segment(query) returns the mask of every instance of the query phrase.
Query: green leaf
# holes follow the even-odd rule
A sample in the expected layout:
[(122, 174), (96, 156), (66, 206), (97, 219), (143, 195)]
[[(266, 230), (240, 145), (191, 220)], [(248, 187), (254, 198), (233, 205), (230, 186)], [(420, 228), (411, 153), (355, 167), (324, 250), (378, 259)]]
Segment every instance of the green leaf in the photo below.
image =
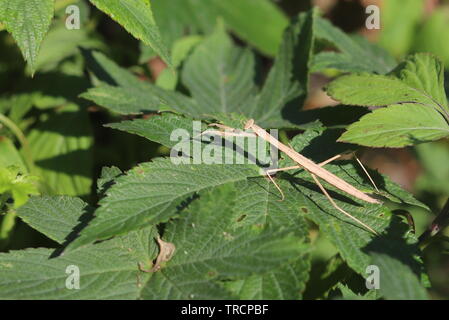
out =
[(28, 139), (38, 172), (43, 177), (42, 181), (46, 184), (49, 194), (78, 195), (85, 195), (89, 194), (92, 181), (92, 169), (93, 163), (91, 146), (93, 142), (87, 112), (73, 105), (70, 105), (63, 108), (29, 132)]
[(385, 106), (394, 104), (409, 103), (417, 103), (432, 108), (434, 103), (431, 98), (424, 92), (417, 90), (418, 88), (411, 87), (396, 77), (367, 74), (352, 74), (337, 78), (337, 79), (327, 86), (327, 92), (330, 96), (344, 104), (366, 106)]
[[(33, 94), (27, 93), (17, 93), (19, 94), (14, 94), (8, 97), (1, 98), (0, 105), (2, 105), (0, 109), (4, 109), (3, 114), (8, 114), (8, 118), (17, 124), (21, 122), (25, 114), (32, 108), (33, 104)], [(9, 110), (9, 113), (5, 112)]]
[[(262, 178), (239, 181), (236, 185), (239, 195), (236, 200), (235, 219), (241, 225), (253, 226), (280, 225), (286, 226), (293, 225), (298, 231), (304, 229), (301, 214), (315, 221), (336, 246), (350, 266), (362, 274), (370, 258), (360, 250), (371, 241), (372, 235), (358, 225), (349, 220), (334, 208), (315, 185), (307, 173), (295, 170), (278, 174), (276, 179), (285, 196), (285, 200), (280, 202), (280, 193), (272, 184)], [(341, 207), (380, 232), (391, 223), (391, 217), (385, 207), (367, 205), (344, 195), (340, 191), (330, 187), (334, 198)], [(145, 120), (139, 120), (137, 126), (131, 127), (134, 121), (126, 122), (127, 129), (131, 128), (153, 141), (161, 143), (169, 147), (173, 147), (173, 143), (161, 138), (162, 135), (168, 136), (173, 127), (180, 126), (189, 131), (190, 123), (181, 117), (172, 115), (166, 115)], [(300, 152), (303, 148), (306, 155), (322, 155), (314, 151), (323, 149), (336, 150), (334, 139), (328, 146), (320, 137), (325, 129), (317, 123), (303, 134), (297, 136), (291, 141), (291, 145)], [(389, 199), (395, 202), (420, 206), (426, 208), (426, 206), (417, 201), (409, 194), (385, 177), (381, 176), (375, 172), (369, 172), (377, 184), (382, 189), (380, 193)], [(373, 190), (360, 168), (346, 162), (342, 162), (338, 165), (327, 165), (326, 169), (341, 177), (359, 189), (368, 192)], [(281, 166), (294, 165), (284, 160)], [(237, 284), (235, 290), (239, 290)]]
[(35, 69), (43, 72), (47, 72), (54, 69), (63, 61), (69, 57), (79, 54), (79, 47), (88, 48), (105, 49), (105, 47), (99, 39), (88, 33), (87, 27), (83, 27), (78, 30), (77, 29), (69, 30), (65, 25), (65, 20), (64, 23), (59, 23), (51, 28), (42, 44), (39, 55), (36, 61)]
[(102, 11), (109, 15), (112, 19), (116, 21), (120, 24), (130, 33), (136, 38), (151, 46), (169, 66), (171, 64), (170, 57), (166, 47), (160, 35), (159, 30), (155, 22), (149, 0), (129, 0), (125, 1), (119, 0), (112, 1), (100, 0), (91, 0), (89, 1)]
[(51, 239), (61, 244), (66, 240), (66, 237), (72, 233), (74, 228), (81, 223), (86, 223), (90, 215), (91, 208), (84, 202), (78, 198), (63, 196), (45, 196), (43, 197), (33, 197), (23, 206), (17, 211), (17, 215), (26, 223), (38, 231), (44, 234)]
[[(270, 293), (284, 294), (288, 297), (291, 292), (297, 290), (292, 296), (298, 296), (299, 288), (303, 287), (305, 279), (299, 274), (295, 282), (276, 281), (273, 272), (284, 281), (286, 277), (295, 278), (294, 269), (290, 266), (300, 260), (307, 254), (308, 246), (303, 243), (301, 237), (294, 236), (290, 230), (271, 228), (260, 230), (245, 228), (234, 228), (231, 223), (235, 189), (228, 185), (200, 194), (200, 199), (194, 202), (175, 220), (167, 225), (164, 240), (176, 245), (175, 254), (167, 264), (149, 280), (142, 293), (143, 297), (149, 299), (207, 299), (228, 298), (233, 296), (218, 286), (218, 280), (231, 280), (250, 277), (249, 281), (261, 283), (257, 279), (257, 275), (261, 275), (269, 281), (264, 284), (264, 295), (273, 297)], [(246, 294), (258, 295), (259, 288), (247, 288), (247, 293), (241, 294), (240, 298), (245, 298)], [(305, 272), (298, 267), (297, 272)]]
[(353, 291), (347, 286), (340, 283), (339, 283), (337, 287), (341, 291), (342, 297), (342, 299), (347, 300), (376, 300), (376, 290), (371, 290), (364, 294), (357, 293)]
[(257, 275), (251, 276), (243, 280), (232, 281), (226, 284), (230, 290), (244, 300), (295, 300), (302, 299), (302, 293), (305, 289), (305, 285), (307, 282), (309, 277), (310, 263), (306, 256), (277, 270), (269, 272), (263, 275)]
[(413, 104), (403, 104), (399, 105), (394, 105), (384, 108), (378, 109), (363, 117), (358, 121), (348, 127), (347, 130), (338, 140), (341, 141), (374, 147), (400, 147), (443, 138), (449, 135), (449, 128), (445, 119), (433, 109)]
[(353, 74), (340, 77), (327, 86), (327, 92), (334, 98), (345, 104), (367, 106), (384, 106), (393, 104), (410, 103), (414, 103), (436, 109), (439, 112), (446, 113), (448, 110), (447, 100), (444, 91), (444, 78), (443, 73), (444, 69), (440, 61), (428, 54), (416, 54), (408, 58), (395, 72), (398, 77), (367, 74)]
[[(313, 32), (317, 13), (314, 9), (296, 18), (284, 33), (282, 43), (279, 49), (274, 65), (270, 71), (263, 87), (252, 109), (245, 113), (248, 117), (256, 119), (259, 125), (274, 127), (280, 127), (279, 123), (286, 122), (285, 117), (291, 121), (298, 117), (298, 107), (304, 104), (308, 92), (309, 80), (309, 73), (311, 61), (313, 55), (314, 39)], [(288, 113), (287, 117), (284, 113)]]
[(284, 193), (285, 199), (281, 201), (281, 195), (272, 182), (265, 178), (253, 179), (255, 178), (236, 183), (237, 192), (235, 210), (235, 220), (234, 224), (240, 226), (267, 227), (265, 226), (287, 227), (292, 229), (301, 236), (306, 237), (308, 226), (302, 215), (302, 209), (297, 205), (301, 202), (297, 198), (298, 192), (287, 181), (283, 180), (278, 181), (280, 187)]
[[(236, 191), (235, 203), (233, 211), (234, 215), (231, 225), (236, 227), (259, 228), (273, 227), (280, 228), (287, 228), (291, 230), (297, 235), (305, 239), (308, 239), (308, 225), (301, 213), (301, 209), (298, 205), (297, 191), (284, 181), (280, 181), (280, 186), (286, 196), (284, 201), (280, 201), (280, 193), (271, 182), (264, 178), (259, 178), (235, 183)], [(242, 299), (300, 299), (305, 288), (305, 284), (309, 278), (310, 264), (310, 256), (303, 256), (302, 258), (279, 269), (263, 275), (255, 275), (243, 280), (239, 280), (228, 283), (227, 287)]]
[[(427, 18), (419, 29), (414, 35), (413, 40), (413, 44), (411, 50), (414, 52), (431, 52), (441, 58), (447, 70), (449, 66), (449, 39), (447, 33), (445, 32), (449, 16), (449, 12), (444, 8), (437, 7)], [(438, 34), (438, 38), (434, 36)]]
[[(263, 178), (241, 179), (236, 185), (238, 192), (234, 220), (236, 224), (259, 227), (270, 225), (294, 226), (296, 230), (304, 230), (302, 219), (299, 215), (304, 215), (318, 224), (323, 232), (328, 235), (351, 267), (362, 275), (370, 257), (361, 250), (372, 240), (372, 235), (350, 219), (345, 217), (330, 204), (328, 200), (315, 185), (309, 174), (300, 170), (294, 171), (279, 174), (276, 178), (285, 196), (285, 200), (280, 202), (280, 195), (278, 190)], [(326, 185), (331, 194), (340, 207), (374, 228), (380, 232), (388, 227), (391, 222), (391, 216), (385, 207), (369, 205), (351, 197), (341, 194), (341, 191)], [(338, 165), (327, 165), (326, 168), (361, 190), (372, 192), (368, 179), (364, 179), (360, 170), (347, 162), (343, 162)], [(378, 186), (382, 189), (381, 193), (386, 195), (390, 199), (397, 202), (425, 206), (416, 201), (412, 196), (384, 177), (370, 172)], [(292, 142), (293, 147), (300, 149), (307, 147), (306, 154), (316, 154), (312, 149), (316, 148), (323, 149), (323, 141), (317, 138), (323, 133), (324, 129), (318, 125), (308, 130), (305, 134), (297, 136)], [(159, 124), (162, 129), (149, 125), (146, 131), (149, 138), (171, 147), (171, 143), (164, 139), (159, 138), (158, 131), (168, 133), (178, 120), (178, 116), (167, 116), (147, 120), (148, 124), (152, 123)], [(325, 149), (336, 150), (334, 145), (325, 145)], [(280, 165), (285, 166), (290, 165), (285, 161)], [(309, 146), (311, 141), (318, 142)], [(186, 131), (190, 123), (186, 122)], [(156, 133), (152, 136), (153, 127)], [(238, 290), (237, 284), (233, 290)], [(145, 121), (139, 122), (143, 125)]]
[(380, 286), (380, 291), (386, 299), (397, 300), (427, 300), (429, 298), (425, 289), (420, 282), (419, 278), (416, 276), (408, 265), (396, 258), (384, 253), (371, 253), (372, 264), (379, 268)]
[[(399, 185), (393, 182), (388, 176), (379, 174), (377, 171), (368, 169), (368, 172), (376, 185), (381, 189), (374, 191), (373, 187), (366, 174), (361, 167), (353, 161), (338, 161), (336, 160), (325, 166), (326, 169), (330, 168), (338, 171), (337, 175), (344, 178), (357, 188), (368, 193), (375, 193), (395, 203), (420, 207), (426, 210), (430, 211), (429, 207), (414, 198), (413, 194), (406, 191)], [(297, 135), (288, 144), (298, 152), (311, 159), (315, 159), (316, 164), (328, 159), (338, 152), (342, 154), (346, 153), (349, 148), (347, 144), (343, 144), (335, 141), (333, 130), (324, 128), (321, 123), (317, 122), (314, 125), (307, 128), (305, 132)], [(296, 165), (289, 158), (282, 161), (282, 167)], [(331, 150), (330, 155), (328, 150)]]
[[(138, 266), (139, 262), (151, 260), (156, 256), (156, 245), (148, 240), (156, 236), (155, 229), (150, 228), (136, 232), (132, 232), (126, 236), (103, 242), (80, 250), (55, 257), (52, 249), (29, 249), (0, 254), (0, 299), (25, 299), (29, 300), (44, 299), (133, 299), (139, 298), (142, 285), (148, 280), (148, 275), (139, 271)], [(74, 276), (73, 267), (79, 268), (80, 282), (80, 290), (67, 288), (67, 282), (70, 282), (70, 276)]]
[[(176, 249), (172, 258), (157, 272), (143, 273), (138, 270), (138, 264), (150, 265), (156, 254), (155, 242), (150, 239), (156, 237), (155, 228), (148, 228), (58, 256), (49, 249), (31, 249), (0, 254), (0, 297), (12, 299), (202, 299), (244, 298), (247, 294), (255, 296), (261, 294), (271, 298), (288, 297), (297, 298), (299, 290), (305, 286), (309, 266), (307, 260), (309, 248), (304, 242), (304, 236), (285, 228), (250, 228), (232, 225), (234, 201), (236, 190), (230, 184), (213, 190), (201, 192), (198, 200), (182, 211), (179, 218), (168, 223), (164, 232), (164, 240), (173, 243)], [(86, 204), (75, 198), (46, 197), (34, 199), (18, 214), (34, 227), (60, 242), (67, 238), (84, 214)], [(71, 290), (65, 287), (69, 275), (66, 271), (68, 266), (77, 266), (80, 270), (80, 290)], [(258, 283), (258, 288), (251, 288), (246, 284), (240, 295), (226, 288), (230, 280), (237, 284), (247, 279), (252, 283)], [(212, 207), (215, 214), (210, 214)], [(109, 283), (114, 278), (113, 284)]]
[(115, 112), (123, 114), (139, 114), (145, 112), (153, 112), (162, 109), (168, 109), (175, 110), (182, 113), (193, 115), (201, 115), (202, 111), (196, 103), (190, 98), (178, 92), (167, 90), (140, 80), (130, 72), (120, 67), (102, 53), (89, 51), (85, 51), (84, 54), (91, 71), (94, 73), (99, 86), (91, 88), (80, 96), (86, 99), (90, 100)]
[(127, 87), (128, 88), (141, 87), (143, 82), (131, 72), (123, 68), (119, 67), (116, 63), (109, 59), (106, 55), (99, 51), (87, 50), (82, 49), (82, 53), (86, 62), (87, 66), (93, 77), (93, 83), (97, 86), (103, 84), (107, 84), (113, 86)]
[(118, 178), (115, 183), (107, 192), (107, 197), (100, 201), (101, 206), (95, 213), (95, 217), (89, 225), (81, 231), (81, 236), (68, 246), (72, 249), (92, 242), (99, 239), (105, 239), (115, 235), (121, 234), (150, 225), (166, 221), (177, 212), (178, 207), (197, 192), (227, 183), (246, 179), (247, 177), (259, 175), (257, 169), (250, 165), (186, 164), (173, 164), (170, 159), (156, 159), (152, 162), (141, 164), (127, 173), (127, 175)]
[(5, 137), (0, 137), (0, 167), (18, 166), (21, 172), (26, 172), (27, 169), (24, 161), (21, 155), (11, 140)]
[(225, 1), (217, 0), (212, 0), (210, 4), (226, 22), (226, 25), (230, 27), (240, 38), (254, 46), (266, 54), (273, 55), (276, 53), (281, 42), (283, 30), (288, 26), (288, 19), (280, 9), (274, 4), (267, 0), (229, 0)]
[[(173, 49), (176, 41), (186, 36), (194, 36), (200, 34), (208, 34), (213, 31), (218, 15), (213, 6), (212, 1), (182, 0), (167, 0), (163, 1), (152, 1), (152, 7), (154, 16), (161, 33), (161, 35), (167, 45)], [(150, 57), (147, 52), (147, 57)]]
[(416, 35), (418, 25), (424, 14), (425, 10), (425, 2), (422, 1), (406, 0), (401, 3), (397, 1), (386, 1), (381, 8), (381, 27), (379, 31), (379, 45), (386, 49), (395, 56), (399, 57), (404, 55), (409, 52), (414, 39)]
[[(188, 118), (168, 113), (164, 113), (161, 115), (156, 115), (148, 119), (138, 119), (105, 125), (108, 127), (139, 135), (147, 139), (161, 144), (167, 147), (172, 148), (180, 142), (176, 139), (173, 139), (172, 134), (176, 130), (183, 130), (191, 136), (193, 136), (193, 119)], [(205, 127), (202, 123), (199, 127), (201, 131), (205, 129)]]
[(143, 84), (138, 88), (127, 88), (104, 85), (90, 89), (86, 92), (80, 95), (80, 97), (90, 100), (101, 106), (106, 106), (113, 111), (122, 114), (140, 114), (143, 112), (155, 111), (160, 105), (159, 101), (155, 99), (147, 91), (142, 88)]
[[(227, 27), (240, 38), (262, 52), (267, 55), (273, 55), (277, 52), (281, 39), (283, 31), (288, 24), (288, 19), (279, 7), (267, 0), (231, 0), (227, 1), (213, 0), (209, 1), (183, 0), (167, 0), (163, 1), (154, 1), (152, 4), (155, 19), (160, 29), (163, 38), (167, 44), (172, 44), (187, 33), (191, 35), (200, 34), (209, 34), (213, 29), (217, 19), (223, 19)], [(147, 53), (146, 58), (151, 57)]]
[(417, 143), (434, 140), (447, 136), (449, 116), (449, 108), (444, 90), (443, 65), (431, 55), (423, 54), (417, 54), (410, 57), (396, 69), (392, 75), (388, 76), (364, 74), (354, 74), (341, 77), (331, 83), (327, 88), (329, 95), (345, 104), (367, 106), (390, 106), (384, 109), (378, 109), (369, 114), (362, 117), (360, 121), (350, 126), (340, 140), (370, 146), (400, 147)]
[(179, 67), (182, 63), (188, 57), (191, 52), (196, 46), (199, 43), (203, 40), (203, 37), (196, 35), (191, 36), (187, 36), (180, 39), (174, 42), (172, 50), (172, 55), (173, 65), (175, 68)]
[[(172, 52), (173, 68), (177, 69), (189, 55), (196, 45), (201, 42), (202, 38), (201, 36), (194, 35), (192, 36), (188, 36), (181, 38), (173, 43)], [(178, 74), (169, 68), (165, 68), (159, 75), (156, 80), (156, 85), (162, 88), (170, 90), (175, 90), (176, 86), (178, 82)]]
[(294, 126), (290, 116), (298, 118), (297, 107), (303, 104), (307, 93), (310, 61), (313, 47), (313, 21), (316, 14), (314, 10), (297, 18), (286, 32), (276, 61), (265, 82), (263, 89), (259, 92), (255, 82), (255, 68), (254, 55), (247, 49), (243, 49), (235, 45), (219, 24), (214, 33), (204, 39), (187, 59), (182, 70), (182, 82), (189, 90), (192, 98), (181, 93), (163, 89), (148, 83), (132, 81), (132, 86), (119, 79), (121, 75), (128, 78), (132, 75), (118, 67), (99, 54), (90, 57), (99, 63), (90, 63), (95, 74), (110, 86), (102, 85), (88, 90), (82, 96), (114, 111), (126, 114), (133, 114), (161, 110), (176, 111), (196, 119), (215, 118), (231, 113), (255, 119), (260, 125), (273, 127)]
[(255, 88), (253, 81), (254, 75), (254, 55), (247, 49), (241, 49), (233, 45), (232, 41), (229, 36), (225, 33), (223, 26), (219, 26), (213, 34), (196, 47), (194, 51), (187, 61), (183, 70), (182, 77), (183, 82), (189, 89), (193, 97), (199, 105), (203, 112), (212, 115), (216, 112), (223, 112), (242, 111), (249, 103)]
[[(104, 85), (90, 89), (79, 96), (93, 101), (99, 105), (104, 106), (115, 112), (123, 114), (139, 114), (147, 112), (154, 112), (163, 109), (175, 110), (181, 113), (185, 113), (189, 115), (196, 115), (201, 118), (204, 117), (202, 111), (192, 99), (180, 93), (164, 89), (148, 83), (141, 83), (136, 87), (132, 88), (126, 87), (119, 87)], [(167, 105), (170, 107), (165, 107)]]
[(418, 90), (422, 95), (426, 95), (432, 102), (438, 106), (437, 110), (447, 117), (449, 110), (448, 102), (444, 87), (444, 65), (437, 57), (431, 54), (419, 53), (410, 56), (395, 71), (401, 80), (409, 86)]
[(18, 167), (11, 166), (6, 168), (0, 166), (0, 195), (4, 194), (11, 195), (14, 201), (14, 208), (18, 208), (26, 203), (30, 195), (34, 195), (39, 194), (36, 182), (37, 177), (28, 175), (21, 174)]
[(28, 62), (33, 74), (36, 69), (36, 61), (42, 41), (50, 26), (54, 13), (54, 0), (17, 0), (13, 1), (5, 0), (0, 0), (0, 21), (4, 24), (6, 28), (12, 35), (18, 44), (26, 61)]
[[(393, 216), (385, 206), (367, 204), (343, 193), (334, 187), (322, 182), (324, 186), (339, 207), (376, 230), (381, 236), (375, 237), (361, 226), (337, 210), (322, 193), (308, 173), (300, 169), (283, 172), (276, 176), (276, 181), (281, 187), (286, 196), (285, 202), (292, 196), (302, 215), (319, 225), (320, 232), (332, 242), (342, 257), (352, 269), (364, 277), (366, 268), (370, 262), (370, 258), (366, 248), (376, 239), (381, 239), (392, 234), (392, 243), (398, 243), (403, 242), (402, 237), (407, 238), (415, 249), (417, 240), (412, 235), (408, 234), (406, 226), (398, 223), (398, 219)], [(324, 149), (336, 150), (335, 140), (328, 144), (323, 140), (328, 134), (318, 125), (311, 128), (301, 135), (297, 135), (290, 143), (294, 149), (307, 156), (314, 155), (312, 159), (318, 162), (315, 158)], [(359, 167), (347, 161), (336, 161), (325, 166), (325, 168), (360, 190), (370, 193), (373, 189), (369, 181)], [(375, 172), (369, 172), (381, 190), (381, 194), (386, 194), (396, 202), (423, 206), (410, 195), (388, 179)], [(280, 167), (291, 166), (291, 162), (284, 160), (280, 162)], [(283, 214), (284, 220), (287, 215)]]
[(111, 167), (103, 167), (101, 173), (101, 174), (97, 181), (97, 191), (99, 194), (103, 194), (113, 183), (115, 179), (123, 174), (123, 172), (118, 168), (113, 166)]
[(312, 68), (314, 72), (321, 71), (327, 69), (336, 69), (340, 71), (351, 72), (373, 72), (383, 74), (390, 72), (396, 65), (395, 59), (389, 55), (386, 51), (376, 45), (369, 42), (364, 38), (359, 36), (349, 36), (341, 30), (335, 27), (326, 19), (318, 17), (316, 21), (315, 35), (317, 39), (323, 40), (339, 50), (339, 52), (322, 52), (315, 55)]
[(417, 157), (422, 168), (421, 174), (419, 175), (415, 185), (416, 189), (422, 192), (430, 192), (443, 195), (449, 194), (449, 180), (446, 178), (449, 177), (449, 150), (445, 142), (441, 140), (441, 142), (426, 143), (415, 146)]

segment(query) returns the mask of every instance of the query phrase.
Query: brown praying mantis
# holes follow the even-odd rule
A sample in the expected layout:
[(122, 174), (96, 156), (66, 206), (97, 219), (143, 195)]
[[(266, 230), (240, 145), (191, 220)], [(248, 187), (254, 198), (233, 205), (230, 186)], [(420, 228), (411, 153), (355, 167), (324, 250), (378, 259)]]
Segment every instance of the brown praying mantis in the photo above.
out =
[[(256, 136), (258, 136), (272, 145), (279, 150), (283, 152), (299, 165), (283, 168), (266, 170), (266, 175), (274, 184), (284, 198), (283, 192), (271, 176), (274, 172), (303, 168), (310, 173), (313, 179), (323, 193), (335, 208), (373, 233), (378, 234), (374, 229), (350, 214), (338, 206), (317, 178), (322, 179), (340, 190), (349, 194), (358, 199), (374, 204), (380, 204), (380, 201), (359, 190), (334, 174), (323, 168), (324, 165), (340, 157), (340, 155), (335, 156), (330, 159), (318, 164), (309, 159), (297, 152), (292, 148), (282, 143), (262, 128), (255, 124), (254, 119), (249, 119), (244, 126), (244, 130), (252, 130)], [(239, 136), (237, 135), (250, 136), (254, 136), (249, 133), (243, 132), (238, 132), (238, 130), (218, 124), (212, 124), (210, 125), (231, 130), (234, 132), (224, 132), (207, 130), (202, 134), (212, 132), (223, 136), (230, 135)], [(363, 169), (368, 176), (370, 180), (377, 189), (373, 181), (365, 169), (362, 164)]]

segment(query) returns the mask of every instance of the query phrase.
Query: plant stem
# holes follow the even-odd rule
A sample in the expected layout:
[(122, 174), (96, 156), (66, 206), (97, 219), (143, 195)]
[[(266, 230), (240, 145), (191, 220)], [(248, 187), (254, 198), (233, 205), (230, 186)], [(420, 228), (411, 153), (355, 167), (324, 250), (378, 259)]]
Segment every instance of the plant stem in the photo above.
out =
[(425, 245), (436, 235), (442, 230), (449, 225), (449, 199), (448, 199), (445, 204), (441, 211), (431, 224), (427, 230), (419, 237), (419, 241), (420, 245), (424, 246)]
[(25, 136), (18, 126), (11, 120), (7, 117), (2, 114), (0, 114), (0, 123), (3, 123), (6, 127), (10, 129), (17, 138), (21, 144), (23, 149), (23, 152), (25, 157), (26, 163), (29, 173), (32, 173), (34, 170), (34, 163), (31, 151), (27, 140)]
[(15, 212), (11, 210), (6, 213), (3, 217), (2, 224), (1, 222), (0, 229), (0, 250), (4, 249), (7, 245), (13, 229), (15, 225), (16, 216)]

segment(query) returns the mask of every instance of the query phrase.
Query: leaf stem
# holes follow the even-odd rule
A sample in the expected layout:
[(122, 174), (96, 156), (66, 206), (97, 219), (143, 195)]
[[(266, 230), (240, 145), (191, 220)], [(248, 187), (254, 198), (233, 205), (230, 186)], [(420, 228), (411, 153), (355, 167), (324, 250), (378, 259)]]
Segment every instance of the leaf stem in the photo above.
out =
[(3, 217), (2, 224), (1, 222), (0, 229), (0, 250), (4, 249), (7, 245), (10, 237), (14, 228), (16, 220), (16, 215), (15, 211), (11, 210), (10, 209)]
[(421, 246), (425, 246), (430, 240), (442, 230), (449, 225), (449, 197), (441, 211), (428, 228), (419, 238), (419, 242)]
[(17, 138), (22, 146), (24, 155), (26, 162), (27, 168), (29, 172), (30, 173), (34, 172), (34, 163), (31, 151), (27, 140), (25, 136), (19, 127), (11, 120), (7, 117), (2, 114), (0, 114), (0, 123), (3, 123)]

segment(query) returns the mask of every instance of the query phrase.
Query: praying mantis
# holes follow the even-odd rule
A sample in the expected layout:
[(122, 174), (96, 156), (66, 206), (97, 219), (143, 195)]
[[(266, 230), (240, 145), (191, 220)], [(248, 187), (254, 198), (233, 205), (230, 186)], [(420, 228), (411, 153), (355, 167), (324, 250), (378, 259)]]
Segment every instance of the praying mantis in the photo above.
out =
[[(244, 126), (244, 130), (252, 130), (255, 135), (261, 138), (269, 143), (279, 150), (283, 152), (290, 158), (298, 164), (297, 166), (267, 170), (266, 175), (274, 184), (284, 198), (282, 190), (277, 184), (271, 176), (272, 173), (294, 169), (303, 168), (310, 173), (313, 179), (323, 193), (335, 208), (342, 213), (373, 233), (379, 235), (376, 231), (365, 223), (348, 213), (337, 205), (317, 178), (320, 178), (342, 191), (359, 199), (372, 204), (380, 204), (382, 202), (359, 190), (334, 174), (323, 168), (324, 165), (340, 157), (339, 155), (332, 158), (319, 164), (316, 163), (297, 152), (292, 148), (282, 143), (262, 128), (254, 123), (254, 119), (249, 119)], [(227, 132), (211, 131), (217, 134), (225, 136), (229, 134), (234, 135), (239, 135), (248, 136), (251, 134), (244, 132), (239, 132), (235, 129), (218, 124), (212, 124), (210, 125), (222, 128), (230, 129), (234, 132)], [(375, 187), (375, 185), (369, 174), (368, 176)], [(202, 133), (209, 132), (212, 132), (208, 130)], [(362, 166), (365, 172), (367, 172)]]

